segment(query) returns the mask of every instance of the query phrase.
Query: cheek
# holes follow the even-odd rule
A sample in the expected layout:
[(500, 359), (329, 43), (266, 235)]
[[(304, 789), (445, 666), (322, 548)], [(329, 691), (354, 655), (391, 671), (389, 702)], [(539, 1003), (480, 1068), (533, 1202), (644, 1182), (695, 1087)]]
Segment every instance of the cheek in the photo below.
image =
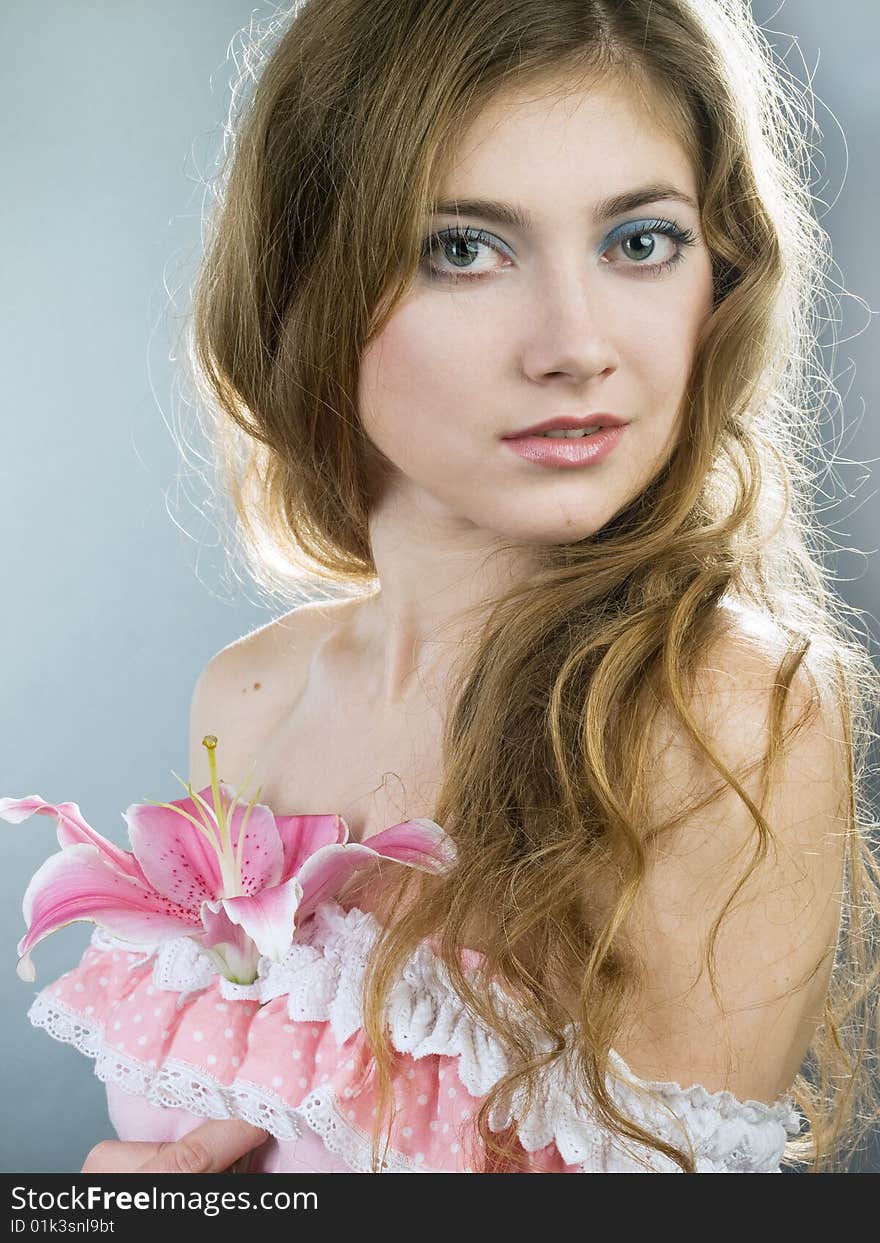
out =
[(643, 323), (637, 335), (630, 338), (627, 355), (638, 372), (644, 389), (672, 413), (684, 392), (692, 370), (699, 341), (713, 310), (711, 273), (710, 269), (697, 289), (692, 288), (663, 314)]
[(379, 438), (384, 430), (428, 424), (437, 430), (439, 414), (443, 414), (442, 426), (448, 426), (468, 403), (479, 399), (481, 375), (485, 372), (486, 350), (475, 343), (474, 327), (466, 315), (450, 315), (448, 306), (434, 315), (427, 314), (425, 305), (414, 304), (399, 310), (378, 339), (369, 346), (362, 358), (359, 383), (360, 410), (367, 431)]

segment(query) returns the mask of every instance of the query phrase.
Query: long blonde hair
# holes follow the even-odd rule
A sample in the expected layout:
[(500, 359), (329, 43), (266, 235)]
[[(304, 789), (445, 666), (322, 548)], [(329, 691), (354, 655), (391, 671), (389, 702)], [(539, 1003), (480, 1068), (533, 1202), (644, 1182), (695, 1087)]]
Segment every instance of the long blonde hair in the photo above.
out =
[[(869, 1055), (877, 1024), (876, 920), (880, 910), (880, 879), (871, 848), (866, 765), (880, 678), (821, 562), (824, 537), (813, 508), (813, 465), (824, 460), (819, 426), (822, 366), (815, 331), (828, 239), (812, 213), (804, 103), (779, 70), (744, 0), (483, 0), (476, 11), (463, 0), (304, 0), (268, 23), (247, 49), (194, 294), (190, 359), (243, 550), (255, 580), (282, 599), (302, 600), (304, 582), (365, 594), (377, 584), (368, 517), (389, 476), (389, 463), (363, 432), (356, 401), (359, 360), (416, 273), (444, 151), (500, 89), (623, 79), (686, 146), (698, 176), (703, 234), (713, 259), (715, 306), (697, 347), (681, 411), (683, 433), (666, 463), (639, 497), (590, 538), (540, 549), (535, 569), (495, 602), (456, 678), (444, 738), (444, 778), (432, 817), (454, 838), (459, 862), (446, 878), (400, 868), (394, 907), (405, 913), (385, 926), (369, 962), (364, 1027), (376, 1058), (380, 1098), (372, 1157), (377, 1170), (379, 1135), (391, 1099), (393, 1058), (383, 1022), (384, 1004), (404, 962), (426, 937), (440, 932), (439, 953), (465, 1005), (516, 1052), (516, 1068), (488, 1093), (473, 1122), (486, 1169), (517, 1169), (516, 1135), (487, 1125), (494, 1104), (517, 1088), (531, 1101), (543, 1067), (566, 1048), (564, 1024), (544, 984), (553, 972), (578, 984), (580, 1002), (573, 1037), (577, 1068), (608, 1128), (660, 1150), (690, 1173), (694, 1156), (646, 1132), (617, 1109), (605, 1085), (609, 1052), (634, 1006), (642, 967), (620, 928), (647, 868), (645, 746), (659, 705), (675, 715), (719, 765), (711, 740), (689, 722), (688, 693), (726, 599), (757, 608), (785, 637), (765, 763), (779, 751), (787, 688), (802, 662), (819, 699), (829, 692), (840, 709), (852, 758), (846, 835), (845, 914), (824, 1012), (794, 1089), (809, 1129), (786, 1146), (784, 1161), (828, 1170), (879, 1114)], [(496, 918), (484, 945), (484, 984), (495, 978), (521, 999), (528, 1022), (522, 1027), (493, 1005), (491, 988), (472, 986), (459, 965), (468, 917), (490, 901)], [(617, 879), (603, 925), (584, 921), (582, 896), (608, 881), (610, 859)], [(772, 840), (773, 827), (752, 807), (758, 844)], [(534, 1029), (550, 1035), (550, 1054), (531, 1043)]]

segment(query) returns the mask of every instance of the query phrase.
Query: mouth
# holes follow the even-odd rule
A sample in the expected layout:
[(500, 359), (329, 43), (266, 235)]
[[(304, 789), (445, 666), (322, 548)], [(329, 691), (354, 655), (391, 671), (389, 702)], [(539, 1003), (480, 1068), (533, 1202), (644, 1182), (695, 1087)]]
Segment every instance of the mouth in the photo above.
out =
[(577, 429), (551, 429), (540, 431), (523, 432), (513, 437), (505, 438), (515, 440), (536, 438), (558, 440), (573, 440), (582, 439), (606, 429), (607, 425), (594, 424)]
[(536, 465), (554, 468), (577, 468), (601, 462), (611, 453), (623, 437), (626, 425), (609, 426), (570, 435), (547, 435), (535, 434), (504, 438), (505, 442), (516, 455)]
[(507, 435), (503, 439), (517, 439), (542, 435), (548, 438), (561, 438), (593, 433), (598, 430), (626, 426), (628, 420), (606, 412), (595, 412), (579, 416), (561, 416), (545, 420), (529, 427)]

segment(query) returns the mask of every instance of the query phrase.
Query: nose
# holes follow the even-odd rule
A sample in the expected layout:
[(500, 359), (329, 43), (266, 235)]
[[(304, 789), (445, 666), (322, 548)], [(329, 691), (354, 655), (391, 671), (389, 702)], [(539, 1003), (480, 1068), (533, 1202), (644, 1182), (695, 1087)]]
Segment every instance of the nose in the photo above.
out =
[(615, 369), (619, 364), (617, 347), (612, 331), (612, 324), (596, 289), (587, 287), (587, 282), (575, 272), (563, 276), (556, 272), (536, 297), (535, 308), (522, 344), (522, 371), (527, 378), (537, 381), (559, 376), (581, 381)]

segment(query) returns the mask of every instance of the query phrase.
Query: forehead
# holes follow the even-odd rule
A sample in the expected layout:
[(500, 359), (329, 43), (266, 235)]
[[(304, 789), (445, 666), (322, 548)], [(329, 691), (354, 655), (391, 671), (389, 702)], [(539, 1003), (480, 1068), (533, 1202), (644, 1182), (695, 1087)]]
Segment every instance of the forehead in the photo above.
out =
[(609, 195), (650, 182), (668, 182), (697, 198), (696, 176), (686, 146), (664, 119), (660, 97), (648, 98), (634, 84), (612, 80), (577, 83), (554, 83), (501, 92), (470, 122), (452, 153), (443, 161), (437, 198), (490, 197), (533, 203), (536, 216), (541, 214), (540, 204), (546, 203), (549, 215), (563, 193), (567, 206), (573, 199), (588, 206)]

